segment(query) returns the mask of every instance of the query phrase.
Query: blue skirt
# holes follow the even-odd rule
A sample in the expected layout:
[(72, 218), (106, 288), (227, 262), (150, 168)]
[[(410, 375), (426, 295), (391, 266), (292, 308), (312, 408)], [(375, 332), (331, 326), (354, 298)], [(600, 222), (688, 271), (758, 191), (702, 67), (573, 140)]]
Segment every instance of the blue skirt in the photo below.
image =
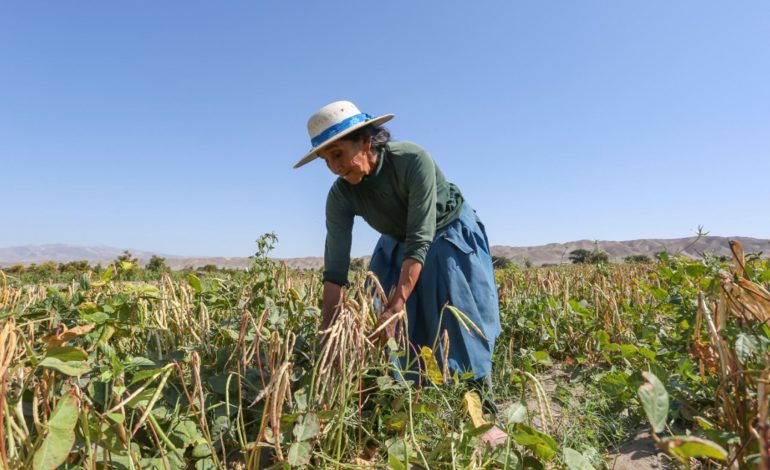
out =
[[(406, 304), (409, 346), (397, 357), (402, 373), (416, 370), (418, 366), (416, 359), (422, 346), (435, 347), (434, 356), (443, 370), (444, 351), (441, 338), (446, 330), (449, 338), (449, 351), (446, 365), (451, 374), (471, 372), (476, 379), (491, 373), (494, 344), (500, 330), (499, 306), (496, 285), (487, 236), (483, 225), (473, 209), (466, 202), (457, 220), (438, 230), (428, 252), (418, 281)], [(387, 235), (382, 235), (376, 246), (370, 264), (370, 270), (376, 274), (386, 294), (398, 283), (406, 245)], [(484, 338), (472, 330), (468, 332), (448, 309), (441, 311), (447, 303), (462, 311), (483, 333)]]

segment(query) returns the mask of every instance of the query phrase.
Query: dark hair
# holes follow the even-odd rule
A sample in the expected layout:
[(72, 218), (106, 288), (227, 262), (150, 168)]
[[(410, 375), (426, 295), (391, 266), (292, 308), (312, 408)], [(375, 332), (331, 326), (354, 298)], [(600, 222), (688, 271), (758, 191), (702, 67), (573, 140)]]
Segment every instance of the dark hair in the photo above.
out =
[(364, 126), (340, 138), (340, 140), (345, 140), (357, 142), (366, 138), (370, 138), (372, 143), (372, 149), (375, 153), (379, 153), (382, 149), (390, 140), (391, 136), (386, 127), (373, 125)]

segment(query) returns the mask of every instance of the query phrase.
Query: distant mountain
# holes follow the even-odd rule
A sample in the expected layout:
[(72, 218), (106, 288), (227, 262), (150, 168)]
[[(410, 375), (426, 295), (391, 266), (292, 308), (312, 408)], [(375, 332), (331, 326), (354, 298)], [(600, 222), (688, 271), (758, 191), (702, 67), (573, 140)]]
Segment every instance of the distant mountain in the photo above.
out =
[[(14, 264), (23, 264), (28, 265), (34, 263), (38, 264), (48, 261), (53, 261), (58, 263), (83, 260), (87, 261), (91, 264), (98, 264), (107, 265), (123, 254), (125, 249), (121, 248), (102, 246), (93, 247), (62, 244), (48, 244), (46, 245), (33, 245), (17, 247), (0, 248), (0, 266), (8, 266)], [(146, 264), (153, 255), (165, 258), (167, 264), (173, 269), (180, 269), (188, 266), (195, 267), (211, 264), (221, 267), (243, 269), (249, 265), (249, 259), (244, 257), (227, 258), (223, 257), (188, 257), (129, 249), (130, 253), (139, 260), (140, 265)]]
[[(124, 249), (104, 246), (97, 246), (93, 247), (62, 244), (48, 244), (44, 245), (32, 245), (16, 247), (0, 248), (0, 263), (6, 264), (13, 263), (29, 264), (34, 263), (38, 264), (46, 261), (65, 262), (85, 260), (92, 264), (106, 261), (110, 262), (123, 253)], [(137, 250), (128, 250), (137, 258), (149, 260), (155, 253)], [(168, 259), (179, 258), (171, 255), (159, 255)]]
[(508, 258), (520, 264), (528, 260), (534, 265), (569, 263), (569, 253), (577, 249), (583, 249), (592, 250), (596, 248), (607, 252), (611, 262), (622, 262), (625, 257), (633, 255), (646, 255), (653, 258), (656, 253), (663, 251), (671, 253), (677, 253), (690, 258), (699, 259), (705, 253), (716, 255), (731, 256), (731, 252), (728, 244), (729, 240), (736, 240), (742, 244), (745, 253), (763, 253), (763, 257), (770, 255), (770, 240), (745, 237), (728, 237), (707, 236), (699, 238), (694, 237), (675, 239), (644, 239), (625, 241), (604, 241), (582, 240), (565, 243), (554, 243), (540, 246), (526, 247), (492, 246), (491, 250), (493, 255)]
[[(528, 260), (534, 265), (569, 263), (569, 252), (578, 249), (592, 250), (596, 248), (606, 251), (613, 262), (621, 262), (626, 256), (637, 255), (646, 255), (652, 257), (658, 252), (678, 253), (691, 258), (700, 258), (703, 253), (730, 256), (729, 240), (738, 240), (742, 245), (746, 253), (764, 252), (763, 257), (767, 257), (770, 252), (770, 240), (745, 237), (727, 237), (707, 236), (700, 239), (694, 237), (675, 239), (645, 239), (625, 241), (599, 241), (585, 240), (528, 247), (491, 246), (492, 255), (508, 258), (519, 264)], [(15, 264), (39, 264), (47, 261), (64, 262), (85, 260), (92, 264), (108, 264), (123, 253), (124, 249), (104, 246), (90, 247), (61, 244), (53, 244), (4, 248), (0, 248), (0, 266), (9, 266)], [(229, 268), (242, 269), (249, 265), (249, 257), (189, 257), (162, 254), (137, 250), (129, 250), (143, 265), (154, 255), (163, 257), (172, 269), (180, 269), (188, 266), (195, 268), (208, 264)], [(317, 269), (323, 266), (323, 257), (306, 257), (283, 259), (291, 268), (304, 269)]]

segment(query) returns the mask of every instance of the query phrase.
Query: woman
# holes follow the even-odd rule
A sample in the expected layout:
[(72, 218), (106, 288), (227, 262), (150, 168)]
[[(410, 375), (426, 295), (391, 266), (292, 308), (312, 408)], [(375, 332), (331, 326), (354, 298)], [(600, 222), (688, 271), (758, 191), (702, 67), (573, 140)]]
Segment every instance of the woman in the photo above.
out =
[[(377, 276), (385, 292), (393, 292), (378, 323), (383, 324), (394, 315), (406, 309), (409, 340), (418, 352), (422, 346), (437, 347), (433, 354), (440, 362), (445, 355), (440, 337), (446, 332), (450, 338), (446, 365), (451, 373), (471, 373), (491, 408), (491, 359), (495, 340), (500, 330), (497, 292), (487, 238), (482, 224), (457, 187), (448, 181), (428, 153), (416, 144), (390, 141), (390, 133), (379, 125), (393, 118), (392, 114), (375, 117), (362, 113), (350, 101), (338, 101), (325, 106), (308, 120), (312, 150), (296, 164), (295, 169), (319, 157), (338, 178), (328, 193), (326, 204), (326, 234), (322, 329), (329, 327), (347, 281), (354, 216), (360, 216), (382, 235), (373, 253), (370, 268)], [(446, 304), (454, 306), (466, 315), (481, 331), (483, 335), (465, 329), (450, 311), (441, 312)], [(394, 337), (395, 321), (385, 330), (388, 337)], [(409, 367), (402, 358), (401, 370), (407, 376)]]

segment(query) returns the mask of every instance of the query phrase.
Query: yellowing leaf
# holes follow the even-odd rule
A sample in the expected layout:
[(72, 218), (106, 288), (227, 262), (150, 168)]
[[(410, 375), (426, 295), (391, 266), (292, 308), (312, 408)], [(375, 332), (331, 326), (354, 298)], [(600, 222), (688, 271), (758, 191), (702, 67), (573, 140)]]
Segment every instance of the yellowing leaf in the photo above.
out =
[(469, 391), (464, 394), (463, 402), (467, 412), (469, 413), (471, 420), (475, 427), (479, 427), (488, 424), (483, 415), (481, 401), (479, 394), (474, 391)]
[(727, 451), (719, 445), (711, 441), (691, 436), (673, 436), (662, 440), (663, 445), (668, 452), (684, 462), (691, 458), (709, 458), (723, 461), (727, 460)]
[(432, 382), (437, 385), (444, 385), (444, 379), (443, 375), (431, 348), (422, 345), (421, 352), (421, 356), (425, 365), (427, 375)]

